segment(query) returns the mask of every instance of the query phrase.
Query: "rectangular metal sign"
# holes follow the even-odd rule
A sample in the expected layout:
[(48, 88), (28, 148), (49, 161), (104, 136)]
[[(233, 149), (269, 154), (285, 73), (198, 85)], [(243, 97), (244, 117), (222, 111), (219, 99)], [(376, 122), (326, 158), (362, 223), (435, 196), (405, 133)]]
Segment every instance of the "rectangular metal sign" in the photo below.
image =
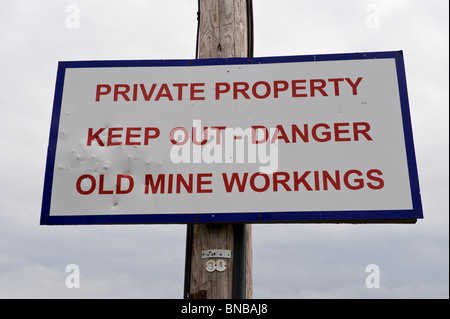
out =
[(59, 62), (45, 176), (41, 224), (187, 223), (220, 222), (335, 222), (415, 220), (423, 217), (413, 141), (402, 51), (280, 57), (189, 60), (107, 61)]

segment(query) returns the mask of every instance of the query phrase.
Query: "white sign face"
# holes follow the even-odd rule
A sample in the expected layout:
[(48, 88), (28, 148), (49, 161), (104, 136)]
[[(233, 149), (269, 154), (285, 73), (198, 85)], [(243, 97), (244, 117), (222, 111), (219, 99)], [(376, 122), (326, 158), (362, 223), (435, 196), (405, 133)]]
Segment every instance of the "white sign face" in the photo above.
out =
[(422, 219), (422, 214), (401, 51), (376, 53), (249, 59), (209, 60), (61, 62), (59, 67), (45, 183), (41, 224), (114, 223), (169, 223), (241, 221), (247, 222), (302, 221), (385, 219)]

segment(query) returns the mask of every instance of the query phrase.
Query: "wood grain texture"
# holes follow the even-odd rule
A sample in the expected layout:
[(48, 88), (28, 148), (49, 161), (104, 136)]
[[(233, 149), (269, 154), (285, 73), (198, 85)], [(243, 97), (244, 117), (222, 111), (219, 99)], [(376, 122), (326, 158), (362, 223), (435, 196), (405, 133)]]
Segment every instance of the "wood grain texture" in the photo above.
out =
[[(189, 298), (196, 299), (232, 299), (232, 289), (234, 232), (232, 224), (197, 224), (193, 226), (191, 270)], [(203, 59), (212, 58), (247, 57), (248, 50), (247, 35), (247, 5), (245, 0), (200, 0), (200, 7), (198, 49), (198, 57)], [(211, 272), (206, 271), (206, 259), (202, 259), (202, 250), (221, 249), (231, 250), (231, 258), (227, 260), (227, 269), (222, 272), (215, 271)], [(247, 224), (245, 241), (246, 249), (246, 298), (253, 298), (252, 268), (252, 233), (251, 225)]]
[[(193, 227), (193, 237), (192, 260), (191, 271), (190, 294), (191, 299), (232, 299), (232, 278), (234, 243), (234, 237), (233, 224), (195, 224)], [(224, 259), (227, 263), (227, 269), (222, 272), (215, 271), (211, 272), (206, 271), (206, 265), (207, 259), (202, 259), (202, 250), (220, 249), (231, 250), (231, 258)], [(253, 296), (252, 265), (252, 228), (250, 224), (246, 224), (246, 236), (245, 240), (246, 250), (246, 298), (250, 300)]]
[(201, 296), (207, 299), (228, 299), (232, 297), (232, 280), (233, 258), (226, 260), (228, 265), (226, 270), (222, 272), (215, 271), (211, 272), (206, 271), (206, 261), (209, 259), (202, 259), (202, 251), (212, 249), (224, 249), (233, 251), (233, 228), (231, 224), (196, 224), (193, 229), (193, 246), (192, 257), (191, 280), (191, 297)]
[(199, 58), (218, 58), (241, 57), (247, 57), (248, 48), (247, 37), (247, 13), (245, 0), (209, 0), (200, 2), (200, 19), (198, 44), (199, 52)]

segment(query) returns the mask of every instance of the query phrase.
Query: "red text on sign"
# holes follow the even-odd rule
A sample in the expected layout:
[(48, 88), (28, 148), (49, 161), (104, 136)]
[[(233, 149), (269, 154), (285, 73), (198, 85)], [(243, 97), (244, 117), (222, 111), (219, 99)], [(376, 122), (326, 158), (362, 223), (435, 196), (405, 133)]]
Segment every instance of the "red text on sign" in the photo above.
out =
[(149, 145), (150, 140), (155, 139), (160, 136), (160, 130), (155, 127), (143, 127), (145, 128), (137, 127), (112, 127), (110, 128), (101, 128), (94, 131), (93, 127), (88, 129), (87, 146), (91, 146), (94, 142), (100, 146), (134, 145)]
[(277, 98), (283, 95), (294, 98), (301, 97), (332, 96), (340, 96), (344, 89), (354, 95), (358, 95), (358, 88), (363, 78), (359, 76), (355, 81), (350, 78), (311, 79), (308, 80), (304, 79), (287, 81), (283, 80), (277, 80), (272, 82), (262, 81), (258, 81), (253, 83), (245, 82), (219, 82), (215, 83), (215, 99), (220, 100), (224, 95), (229, 96), (236, 100), (240, 98), (249, 99), (255, 98), (258, 99), (264, 99), (270, 97)]
[(167, 101), (180, 100), (203, 100), (206, 98), (203, 96), (205, 83), (174, 83), (170, 85), (166, 83), (160, 84), (155, 83), (147, 87), (145, 84), (116, 84), (112, 85), (108, 84), (97, 84), (96, 89), (96, 96), (95, 101), (99, 102), (102, 96), (112, 95), (113, 101), (135, 101), (140, 100), (149, 101), (151, 100), (158, 101), (162, 99)]
[(240, 175), (236, 173), (229, 174), (225, 173), (222, 174), (225, 190), (229, 192), (237, 191), (244, 192), (249, 188), (253, 191), (258, 192), (264, 192), (270, 189), (271, 191), (276, 192), (280, 190), (289, 191), (297, 191), (301, 190), (314, 191), (343, 190), (342, 189), (358, 190), (367, 187), (374, 190), (378, 190), (383, 188), (385, 183), (381, 176), (383, 175), (381, 171), (377, 169), (370, 169), (365, 173), (356, 169), (352, 169), (344, 172), (337, 170), (333, 172), (323, 171), (309, 171), (301, 172), (295, 171), (291, 174), (287, 172), (275, 172), (270, 175), (258, 172), (251, 174), (246, 172)]
[(123, 174), (117, 174), (115, 182), (115, 187), (109, 185), (105, 185), (105, 175), (101, 174), (97, 178), (90, 174), (86, 174), (79, 177), (76, 182), (76, 189), (79, 194), (84, 195), (89, 195), (93, 193), (97, 190), (99, 195), (114, 194), (128, 194), (133, 190), (134, 186), (134, 180), (131, 175)]

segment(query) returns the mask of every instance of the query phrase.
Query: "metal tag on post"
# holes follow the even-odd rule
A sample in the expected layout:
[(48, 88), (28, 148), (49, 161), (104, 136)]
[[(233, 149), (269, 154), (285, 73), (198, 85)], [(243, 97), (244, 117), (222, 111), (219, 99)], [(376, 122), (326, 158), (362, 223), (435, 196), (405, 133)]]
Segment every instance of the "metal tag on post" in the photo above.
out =
[(206, 250), (202, 251), (202, 258), (231, 258), (231, 250), (216, 249), (212, 249), (210, 250)]

